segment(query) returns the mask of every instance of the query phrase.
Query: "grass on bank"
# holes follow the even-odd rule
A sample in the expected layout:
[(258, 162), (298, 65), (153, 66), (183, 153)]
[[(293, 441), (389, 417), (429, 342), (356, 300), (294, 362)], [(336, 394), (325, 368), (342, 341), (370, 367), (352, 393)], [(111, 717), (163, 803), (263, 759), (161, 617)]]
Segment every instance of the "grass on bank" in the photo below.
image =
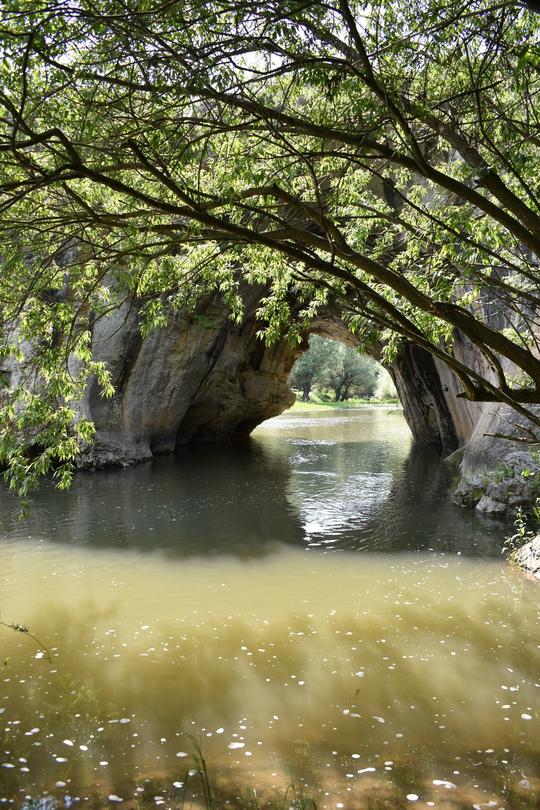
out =
[(298, 393), (296, 400), (289, 410), (301, 411), (314, 410), (343, 409), (348, 409), (357, 408), (363, 406), (377, 407), (392, 406), (400, 406), (400, 400), (396, 397), (381, 399), (352, 398), (343, 402), (338, 402), (331, 400), (322, 399), (312, 393), (308, 402), (302, 401)]

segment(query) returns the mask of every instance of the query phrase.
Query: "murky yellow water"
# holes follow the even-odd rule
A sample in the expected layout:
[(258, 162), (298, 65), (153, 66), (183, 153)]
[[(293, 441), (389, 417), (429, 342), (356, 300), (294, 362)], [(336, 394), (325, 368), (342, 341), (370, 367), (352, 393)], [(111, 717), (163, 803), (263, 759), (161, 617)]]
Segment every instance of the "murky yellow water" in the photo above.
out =
[[(151, 550), (56, 541), (49, 523), (46, 536), (38, 536), (39, 501), (24, 538), (10, 533), (0, 547), (3, 621), (23, 621), (50, 651), (51, 663), (31, 638), (2, 627), (0, 652), (10, 659), (0, 672), (0, 800), (24, 807), (88, 806), (180, 806), (186, 781), (190, 790), (200, 790), (193, 755), (198, 745), (207, 762), (212, 784), (233, 807), (250, 786), (263, 799), (280, 794), (292, 783), (299, 794), (314, 798), (319, 807), (538, 807), (540, 792), (540, 649), (538, 589), (496, 558), (481, 558), (459, 553), (335, 551), (266, 539), (264, 556), (213, 552), (182, 555), (154, 540)], [(267, 503), (261, 519), (272, 512)]]

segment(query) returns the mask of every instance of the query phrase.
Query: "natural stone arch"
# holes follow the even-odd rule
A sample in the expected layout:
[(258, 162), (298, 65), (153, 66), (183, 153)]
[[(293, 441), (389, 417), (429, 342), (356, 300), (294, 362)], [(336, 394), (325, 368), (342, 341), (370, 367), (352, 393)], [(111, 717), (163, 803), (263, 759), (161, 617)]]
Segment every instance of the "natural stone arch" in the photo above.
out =
[[(468, 439), (474, 423), (465, 424), (466, 420), (456, 421), (454, 417), (460, 414), (460, 410), (454, 407), (455, 415), (451, 412), (448, 400), (454, 393), (449, 387), (454, 378), (449, 373), (446, 381), (441, 378), (441, 367), (428, 352), (410, 343), (404, 343), (395, 360), (387, 366), (395, 385), (404, 410), (404, 414), (416, 441), (421, 444), (439, 447), (445, 453), (451, 452)], [(338, 317), (331, 314), (314, 319), (309, 331), (355, 348), (359, 346), (359, 340)], [(376, 347), (370, 351), (375, 360), (380, 360), (380, 351)]]
[[(93, 340), (95, 358), (106, 362), (111, 371), (116, 393), (111, 400), (102, 400), (96, 386), (90, 387), (82, 409), (96, 424), (95, 444), (83, 455), (82, 465), (127, 464), (150, 458), (155, 454), (173, 451), (176, 446), (197, 441), (220, 441), (246, 437), (258, 424), (282, 412), (295, 400), (286, 380), (295, 361), (306, 347), (310, 331), (356, 347), (359, 341), (334, 312), (329, 311), (312, 322), (302, 345), (296, 347), (285, 341), (268, 346), (258, 336), (261, 325), (256, 316), (260, 298), (260, 289), (248, 288), (245, 292), (245, 317), (240, 325), (231, 323), (224, 303), (215, 295), (203, 299), (194, 314), (177, 313), (172, 316), (169, 325), (144, 338), (140, 334), (138, 308), (128, 301), (114, 315), (95, 324)], [(448, 402), (453, 398), (451, 375), (445, 380), (430, 354), (411, 345), (405, 345), (389, 368), (404, 408), (404, 413), (416, 441), (450, 452), (467, 439), (474, 425), (473, 420), (455, 419), (461, 412), (454, 402), (453, 411)]]

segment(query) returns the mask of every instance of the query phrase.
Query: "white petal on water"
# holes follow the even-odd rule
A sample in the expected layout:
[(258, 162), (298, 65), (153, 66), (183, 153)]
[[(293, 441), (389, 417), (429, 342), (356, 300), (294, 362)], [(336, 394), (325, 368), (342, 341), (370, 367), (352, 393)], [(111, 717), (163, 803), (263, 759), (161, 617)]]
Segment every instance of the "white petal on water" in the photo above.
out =
[(108, 799), (113, 802), (121, 802), (124, 800), (123, 799), (115, 794), (109, 794)]
[(383, 717), (379, 716), (373, 716), (373, 720), (374, 719), (378, 722), (382, 724), (386, 723), (385, 722), (385, 720)]
[(521, 715), (521, 719), (526, 720), (532, 720), (532, 716), (531, 715), (526, 713), (522, 713)]
[(188, 753), (186, 752), (180, 751), (176, 753), (176, 755), (177, 757), (184, 758), (188, 756)]
[(63, 740), (63, 744), (67, 746), (71, 747), (75, 744), (71, 741), (72, 740), (67, 739)]
[(420, 797), (416, 794), (412, 793), (406, 795), (407, 800), (413, 802), (417, 801), (419, 798)]
[(447, 789), (456, 789), (457, 786), (453, 783), (449, 781), (445, 780), (436, 779), (432, 781), (433, 785), (443, 787)]
[(244, 747), (245, 747), (245, 743), (241, 742), (230, 742), (227, 747), (232, 750), (236, 749), (240, 749)]

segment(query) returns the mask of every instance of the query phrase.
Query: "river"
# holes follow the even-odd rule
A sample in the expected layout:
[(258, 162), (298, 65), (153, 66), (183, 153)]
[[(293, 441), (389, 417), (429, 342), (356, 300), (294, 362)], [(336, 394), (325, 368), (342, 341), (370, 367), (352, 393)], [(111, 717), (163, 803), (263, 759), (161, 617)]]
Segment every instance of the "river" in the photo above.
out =
[[(262, 808), (269, 799), (275, 808), (318, 808), (489, 807), (540, 807), (540, 676), (539, 591), (501, 559), (501, 543), (512, 527), (453, 507), (447, 496), (451, 473), (430, 453), (415, 450), (399, 409), (364, 408), (356, 410), (289, 412), (260, 426), (250, 442), (222, 447), (199, 445), (130, 469), (78, 475), (69, 494), (46, 486), (32, 498), (28, 518), (20, 520), (12, 496), (0, 495), (1, 620), (25, 625), (39, 639), (2, 627), (0, 653), (7, 661), (0, 671), (0, 804), (25, 808), (203, 806), (205, 785), (214, 792), (216, 807)], [(209, 781), (200, 778), (203, 756)]]

